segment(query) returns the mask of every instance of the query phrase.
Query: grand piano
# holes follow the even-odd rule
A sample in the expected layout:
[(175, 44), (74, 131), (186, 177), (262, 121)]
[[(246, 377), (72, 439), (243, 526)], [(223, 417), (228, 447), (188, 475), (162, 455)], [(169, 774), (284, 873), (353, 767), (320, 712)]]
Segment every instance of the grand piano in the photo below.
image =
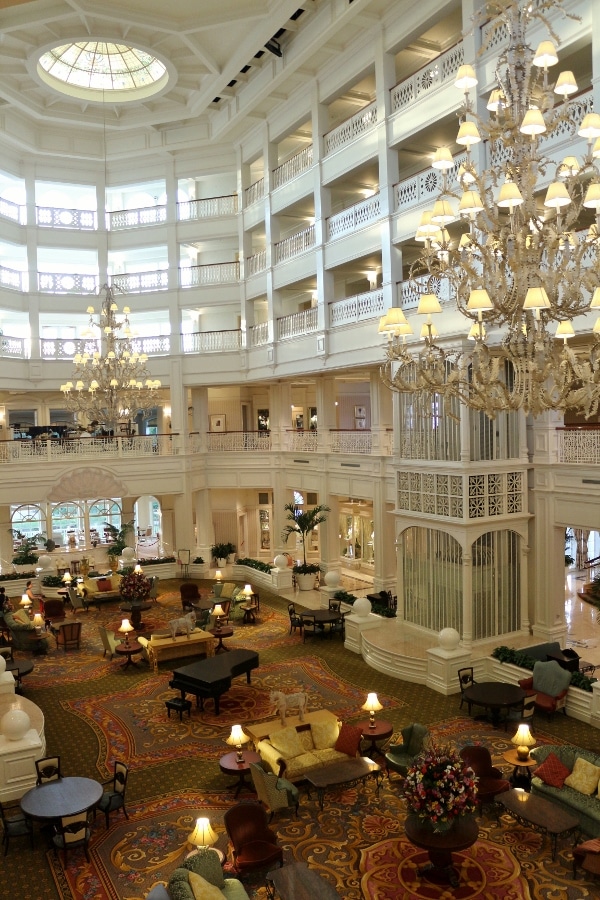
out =
[(198, 706), (203, 709), (204, 699), (211, 697), (214, 701), (216, 715), (220, 715), (220, 697), (230, 689), (232, 678), (246, 673), (247, 683), (251, 683), (251, 671), (259, 667), (259, 657), (257, 652), (240, 649), (236, 649), (223, 654), (208, 658), (174, 670), (173, 677), (169, 682), (169, 686), (180, 691), (182, 701), (187, 693), (195, 695)]

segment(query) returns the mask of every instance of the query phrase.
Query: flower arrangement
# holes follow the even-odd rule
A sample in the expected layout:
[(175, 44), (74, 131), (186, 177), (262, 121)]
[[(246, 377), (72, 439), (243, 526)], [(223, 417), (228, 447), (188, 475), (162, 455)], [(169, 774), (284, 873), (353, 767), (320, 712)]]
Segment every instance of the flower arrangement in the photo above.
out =
[(423, 753), (418, 756), (408, 771), (403, 787), (403, 793), (410, 811), (422, 818), (428, 819), (435, 826), (440, 823), (451, 823), (454, 818), (476, 811), (476, 789), (477, 779), (472, 769), (465, 764), (455, 749), (449, 745), (438, 746), (432, 743)]
[(141, 602), (147, 599), (152, 586), (150, 580), (142, 573), (131, 572), (122, 578), (120, 585), (120, 593), (124, 600), (130, 602)]

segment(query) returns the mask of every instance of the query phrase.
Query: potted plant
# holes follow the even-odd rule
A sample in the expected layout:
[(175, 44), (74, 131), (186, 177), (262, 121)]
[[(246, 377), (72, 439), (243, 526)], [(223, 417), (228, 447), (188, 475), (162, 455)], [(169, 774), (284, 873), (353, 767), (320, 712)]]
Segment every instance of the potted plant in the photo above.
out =
[(227, 547), (227, 562), (232, 565), (235, 561), (235, 557), (236, 547), (232, 542), (229, 542), (224, 545)]
[(127, 540), (129, 535), (133, 532), (134, 528), (133, 522), (123, 523), (120, 529), (109, 523), (105, 523), (105, 530), (109, 533), (111, 542), (106, 550), (110, 566), (115, 572), (118, 567), (118, 560), (126, 546), (128, 546)]
[(300, 590), (310, 590), (314, 587), (315, 575), (321, 570), (319, 565), (306, 563), (306, 543), (308, 535), (320, 524), (324, 522), (330, 509), (325, 505), (319, 505), (311, 509), (302, 510), (292, 503), (288, 503), (284, 508), (288, 512), (287, 519), (291, 522), (282, 530), (282, 540), (286, 543), (291, 534), (302, 535), (303, 563), (293, 566), (293, 572), (296, 577)]
[(24, 566), (29, 567), (36, 564), (38, 560), (38, 556), (37, 549), (39, 542), (43, 541), (45, 537), (43, 534), (36, 534), (31, 536), (27, 536), (22, 532), (16, 529), (9, 529), (10, 534), (19, 542), (11, 562), (15, 566)]
[(224, 567), (227, 563), (227, 557), (229, 553), (229, 547), (233, 545), (226, 543), (215, 543), (211, 548), (211, 555), (216, 559), (218, 567)]

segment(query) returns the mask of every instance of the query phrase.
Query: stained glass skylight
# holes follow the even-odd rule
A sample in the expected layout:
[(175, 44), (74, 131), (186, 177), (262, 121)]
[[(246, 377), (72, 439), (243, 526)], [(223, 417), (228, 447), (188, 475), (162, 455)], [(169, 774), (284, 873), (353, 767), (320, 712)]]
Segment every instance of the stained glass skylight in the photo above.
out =
[(124, 100), (128, 92), (136, 96), (147, 96), (161, 89), (166, 82), (167, 70), (163, 62), (148, 52), (129, 45), (94, 41), (83, 41), (53, 47), (39, 58), (40, 74), (46, 82), (67, 94), (78, 95), (83, 93), (113, 92), (122, 94)]

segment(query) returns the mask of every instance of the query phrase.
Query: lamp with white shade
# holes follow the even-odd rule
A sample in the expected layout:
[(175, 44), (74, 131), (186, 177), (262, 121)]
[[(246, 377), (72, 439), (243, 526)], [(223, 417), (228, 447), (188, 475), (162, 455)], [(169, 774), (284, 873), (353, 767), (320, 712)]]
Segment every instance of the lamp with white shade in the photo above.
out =
[(368, 711), (370, 715), (369, 724), (369, 728), (375, 728), (375, 712), (383, 709), (383, 705), (379, 701), (376, 693), (372, 692), (368, 694), (366, 701), (361, 708), (363, 711)]
[(28, 595), (25, 593), (23, 593), (19, 605), (29, 613), (32, 605), (32, 601)]
[(202, 852), (207, 850), (218, 840), (218, 836), (212, 827), (207, 817), (199, 817), (196, 821), (194, 829), (188, 836), (188, 842), (195, 847), (197, 852)]
[(215, 628), (218, 633), (221, 629), (221, 618), (225, 616), (225, 613), (220, 603), (217, 603), (213, 609), (213, 616), (215, 619)]
[(243, 744), (247, 743), (250, 739), (244, 732), (241, 725), (235, 723), (232, 727), (230, 736), (226, 740), (227, 744), (236, 748), (237, 752), (237, 762), (243, 762)]
[(125, 642), (124, 646), (129, 647), (129, 633), (133, 631), (134, 629), (128, 618), (123, 619), (118, 631), (125, 634)]
[(40, 612), (34, 614), (33, 620), (33, 624), (35, 628), (37, 633), (40, 634), (44, 627), (44, 618)]
[(535, 738), (531, 735), (529, 725), (524, 723), (520, 724), (516, 733), (510, 742), (517, 747), (517, 756), (520, 761), (526, 761), (529, 757), (529, 748), (535, 746), (536, 742)]

